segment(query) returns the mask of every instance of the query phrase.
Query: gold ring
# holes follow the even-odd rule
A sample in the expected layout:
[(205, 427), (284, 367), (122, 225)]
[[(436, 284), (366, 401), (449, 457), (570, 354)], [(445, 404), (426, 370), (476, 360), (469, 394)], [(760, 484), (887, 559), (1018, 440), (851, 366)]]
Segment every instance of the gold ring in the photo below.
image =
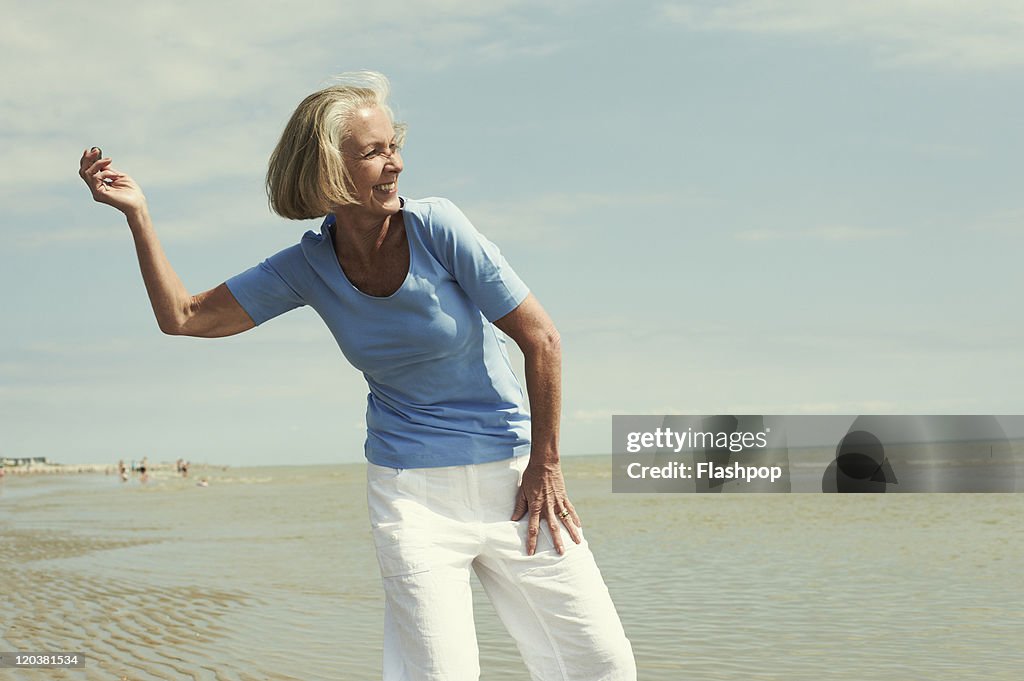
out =
[(569, 516), (570, 512), (567, 510), (563, 510), (559, 515), (559, 517), (563, 519)]

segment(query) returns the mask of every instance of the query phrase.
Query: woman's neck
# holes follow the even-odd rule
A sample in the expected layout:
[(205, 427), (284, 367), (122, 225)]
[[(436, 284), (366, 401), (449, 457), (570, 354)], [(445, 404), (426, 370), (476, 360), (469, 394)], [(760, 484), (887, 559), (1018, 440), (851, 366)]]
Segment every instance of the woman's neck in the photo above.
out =
[(362, 216), (354, 215), (352, 210), (338, 209), (335, 213), (335, 236), (336, 248), (356, 257), (361, 260), (368, 260), (381, 251), (388, 240), (388, 236), (394, 232), (394, 226), (398, 221), (393, 220), (394, 216), (390, 215), (384, 217), (376, 216)]

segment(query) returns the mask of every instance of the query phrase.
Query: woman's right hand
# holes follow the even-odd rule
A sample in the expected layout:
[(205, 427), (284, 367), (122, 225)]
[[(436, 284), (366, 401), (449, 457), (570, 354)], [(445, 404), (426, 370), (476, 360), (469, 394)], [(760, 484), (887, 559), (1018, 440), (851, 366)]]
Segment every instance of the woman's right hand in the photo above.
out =
[(126, 214), (146, 209), (146, 199), (141, 189), (131, 177), (111, 167), (112, 158), (100, 158), (101, 152), (99, 148), (94, 147), (84, 151), (80, 163), (79, 175), (87, 185), (95, 201), (109, 205)]

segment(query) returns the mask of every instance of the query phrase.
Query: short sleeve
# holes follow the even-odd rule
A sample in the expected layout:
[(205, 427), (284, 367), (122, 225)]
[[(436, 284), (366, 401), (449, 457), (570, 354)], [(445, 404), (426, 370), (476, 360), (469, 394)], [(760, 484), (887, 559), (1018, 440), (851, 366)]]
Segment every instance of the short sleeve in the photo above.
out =
[(294, 246), (268, 258), (259, 264), (227, 280), (226, 284), (234, 297), (257, 325), (298, 307), (307, 304), (280, 272), (291, 270), (287, 265), (289, 260), (302, 256), (298, 246)]
[(495, 321), (515, 309), (529, 294), (529, 289), (503, 257), (497, 246), (480, 234), (461, 210), (448, 200), (434, 199), (429, 218), (429, 226), (439, 260), (489, 321)]

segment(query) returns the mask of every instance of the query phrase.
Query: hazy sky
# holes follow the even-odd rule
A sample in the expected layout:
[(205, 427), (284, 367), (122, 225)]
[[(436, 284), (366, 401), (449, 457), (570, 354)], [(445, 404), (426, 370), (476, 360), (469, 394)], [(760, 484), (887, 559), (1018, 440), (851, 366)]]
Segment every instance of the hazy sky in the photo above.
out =
[(334, 1), (294, 3), (198, 2), (114, 4), (1, 2), (2, 144), (0, 151), (0, 276), (6, 295), (0, 339), (0, 454), (79, 462), (186, 458), (234, 464), (341, 462), (362, 458), (366, 386), (311, 309), (297, 310), (236, 338), (210, 341), (163, 336), (157, 329), (138, 273), (131, 238), (119, 213), (92, 202), (76, 173), (81, 149), (96, 144), (142, 184), (171, 261), (192, 292), (207, 289), (299, 239), (319, 222), (293, 223), (270, 215), (262, 186), (266, 160), (297, 101), (342, 71), (373, 68), (391, 77), (397, 116), (409, 124), (401, 194), (450, 197), (497, 244), (553, 316), (562, 334), (564, 357), (563, 453), (610, 452), (612, 413), (1020, 413), (1024, 407), (1021, 302), (1024, 239), (1024, 5), (1015, 1), (958, 1), (474, 2), (459, 0), (373, 3)]

